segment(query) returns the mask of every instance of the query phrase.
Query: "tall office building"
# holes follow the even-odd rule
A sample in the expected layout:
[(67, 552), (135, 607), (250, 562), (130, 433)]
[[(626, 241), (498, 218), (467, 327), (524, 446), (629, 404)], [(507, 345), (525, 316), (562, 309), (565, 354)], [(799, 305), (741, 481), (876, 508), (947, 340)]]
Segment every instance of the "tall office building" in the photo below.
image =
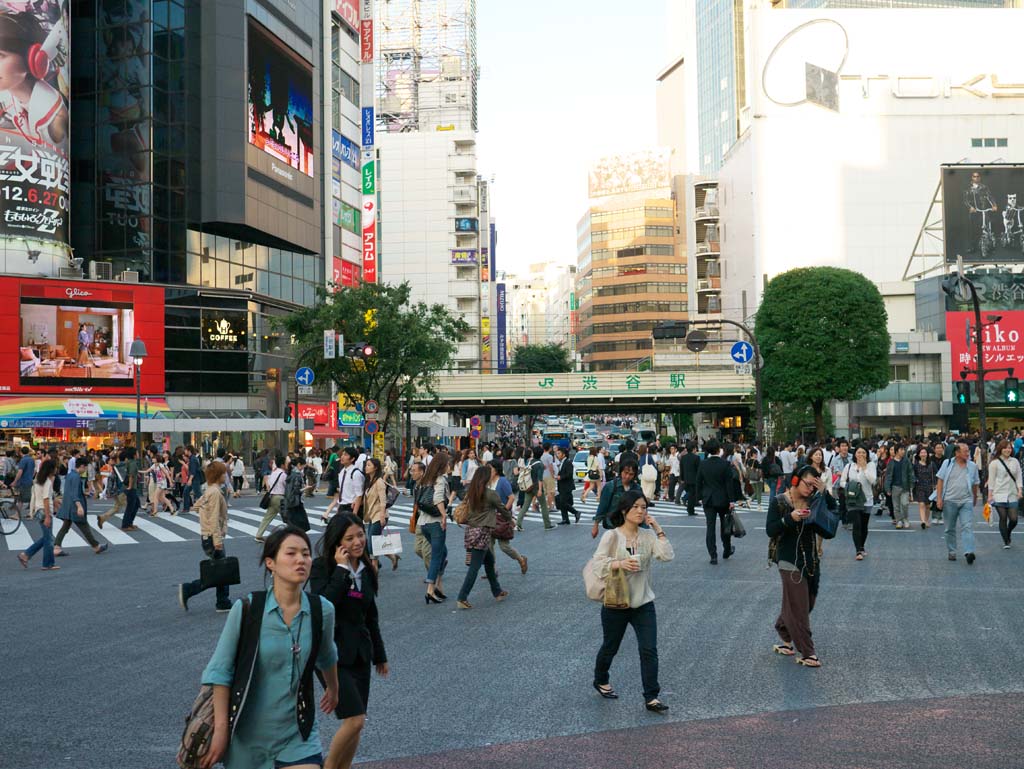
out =
[(721, 166), (723, 157), (737, 140), (743, 130), (744, 112), (749, 106), (744, 40), (745, 28), (744, 13), (761, 4), (776, 9), (895, 9), (1010, 8), (1019, 6), (1019, 0), (767, 0), (763, 3), (751, 3), (744, 0), (695, 0), (695, 11), (692, 19), (686, 19), (696, 27), (688, 39), (696, 41), (696, 84), (699, 143), (699, 171), (704, 174), (715, 174)]
[(413, 300), (444, 304), (462, 316), (474, 330), (457, 345), (456, 364), (459, 369), (489, 371), (497, 354), (490, 342), (491, 313), (496, 304), (494, 279), (496, 233), (489, 205), (489, 184), (478, 175), (476, 142), (478, 65), (476, 47), (476, 0), (376, 0), (377, 126), (381, 184), (381, 280), (391, 283), (410, 282)]
[(672, 186), (669, 149), (655, 149), (604, 158), (590, 170), (590, 206), (578, 225), (577, 295), (579, 303), (579, 350), (584, 370), (597, 371), (643, 368), (652, 355), (652, 330), (660, 321), (688, 319), (686, 260), (680, 248), (678, 212)]

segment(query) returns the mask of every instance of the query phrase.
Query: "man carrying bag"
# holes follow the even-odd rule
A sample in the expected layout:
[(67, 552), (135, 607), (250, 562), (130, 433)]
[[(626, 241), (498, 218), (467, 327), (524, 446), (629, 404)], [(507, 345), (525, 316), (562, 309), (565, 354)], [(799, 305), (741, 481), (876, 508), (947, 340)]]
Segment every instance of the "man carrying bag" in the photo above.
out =
[(216, 589), (216, 612), (230, 612), (229, 585), (241, 583), (238, 558), (224, 556), (224, 541), (227, 531), (227, 502), (218, 484), (227, 470), (226, 465), (218, 460), (209, 464), (205, 470), (206, 490), (193, 506), (199, 517), (202, 547), (209, 559), (200, 563), (200, 579), (178, 585), (178, 602), (182, 609), (188, 611), (188, 600), (212, 587)]

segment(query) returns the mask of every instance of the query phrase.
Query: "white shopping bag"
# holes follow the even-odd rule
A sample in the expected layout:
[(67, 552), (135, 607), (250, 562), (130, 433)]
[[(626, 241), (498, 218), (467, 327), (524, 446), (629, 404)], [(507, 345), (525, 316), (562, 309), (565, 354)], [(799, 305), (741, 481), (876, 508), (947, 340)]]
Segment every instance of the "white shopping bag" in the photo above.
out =
[(372, 552), (374, 556), (398, 555), (402, 553), (403, 549), (401, 538), (398, 530), (386, 530), (380, 535), (372, 535), (371, 540)]

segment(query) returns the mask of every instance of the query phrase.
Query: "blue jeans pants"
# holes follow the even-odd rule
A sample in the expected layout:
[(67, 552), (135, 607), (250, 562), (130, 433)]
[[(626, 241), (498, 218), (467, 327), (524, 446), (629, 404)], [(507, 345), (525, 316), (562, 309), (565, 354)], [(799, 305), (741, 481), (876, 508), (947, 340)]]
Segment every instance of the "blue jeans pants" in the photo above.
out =
[(443, 573), (443, 566), (447, 558), (446, 533), (439, 523), (426, 523), (421, 526), (422, 534), (430, 541), (431, 551), (430, 566), (428, 570), (427, 579), (428, 583), (434, 584), (439, 576)]
[(973, 502), (969, 500), (964, 502), (956, 502), (944, 501), (943, 508), (945, 527), (944, 533), (948, 552), (955, 555), (957, 548), (957, 529), (959, 529), (961, 544), (964, 553), (973, 553), (975, 547), (973, 527)]
[(381, 535), (383, 531), (383, 527), (382, 523), (378, 521), (367, 525), (366, 529), (367, 543), (367, 551), (371, 557), (373, 555), (372, 540), (373, 536), (377, 536)]
[(135, 517), (140, 507), (139, 497), (137, 489), (126, 489), (126, 510), (122, 519), (122, 528), (133, 525)]
[(601, 618), (603, 641), (597, 656), (594, 673), (594, 682), (600, 686), (608, 685), (611, 664), (618, 651), (627, 626), (632, 625), (637, 641), (641, 665), (641, 673), (644, 699), (648, 702), (656, 698), (660, 692), (658, 677), (657, 626), (655, 607), (653, 601), (636, 608), (624, 609), (601, 608)]
[(458, 601), (467, 601), (470, 593), (477, 580), (480, 567), (483, 566), (491, 589), (492, 595), (496, 597), (501, 593), (501, 588), (496, 575), (494, 554), (491, 549), (484, 550), (472, 549), (469, 566), (458, 596)]
[(30, 558), (41, 549), (43, 552), (43, 567), (51, 567), (55, 565), (54, 547), (54, 540), (52, 528), (52, 515), (49, 527), (43, 524), (44, 519), (40, 516), (39, 520), (42, 531), (41, 536), (32, 543), (29, 548), (25, 550), (25, 555)]

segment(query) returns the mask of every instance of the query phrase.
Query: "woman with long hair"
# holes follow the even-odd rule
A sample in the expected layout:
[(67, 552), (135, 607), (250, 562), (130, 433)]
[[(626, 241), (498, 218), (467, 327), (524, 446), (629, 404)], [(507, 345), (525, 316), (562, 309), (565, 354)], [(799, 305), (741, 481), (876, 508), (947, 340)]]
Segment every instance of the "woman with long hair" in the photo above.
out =
[[(381, 535), (387, 525), (388, 517), (386, 487), (386, 482), (383, 476), (384, 471), (382, 462), (376, 458), (372, 457), (367, 459), (364, 465), (365, 481), (362, 505), (360, 511), (367, 528), (368, 551), (370, 555), (370, 560), (375, 570), (379, 570), (379, 558), (373, 557), (372, 542), (372, 537)], [(399, 556), (393, 555), (388, 555), (393, 570), (397, 570)]]
[[(313, 695), (313, 668), (322, 672), (325, 691), (318, 705), (323, 713), (333, 712), (338, 704), (337, 649), (334, 638), (335, 606), (327, 599), (304, 591), (313, 560), (309, 537), (301, 529), (286, 525), (266, 537), (260, 560), (272, 583), (269, 591), (250, 594), (248, 609), (238, 600), (231, 609), (215, 651), (202, 676), (202, 684), (213, 686), (214, 726), (209, 749), (199, 766), (209, 769), (222, 760), (227, 769), (250, 769), (254, 767), (285, 767), (317, 769), (323, 766), (322, 745), (317, 725)], [(259, 635), (256, 644), (239, 644), (243, 634), (243, 614), (260, 611)], [(314, 601), (321, 619), (320, 636), (314, 634)]]
[(465, 523), (465, 546), (470, 555), (469, 567), (458, 596), (457, 604), (460, 609), (471, 609), (472, 605), (468, 601), (469, 594), (477, 580), (480, 567), (483, 565), (493, 595), (496, 601), (503, 601), (508, 595), (507, 591), (502, 590), (497, 578), (493, 549), (493, 531), (497, 523), (497, 516), (504, 508), (495, 490), (489, 488), (490, 473), (475, 473), (467, 489), (463, 503), (467, 508)]
[(659, 700), (660, 686), (658, 679), (657, 622), (651, 578), (652, 560), (665, 562), (673, 560), (674, 553), (666, 534), (648, 511), (648, 501), (639, 490), (631, 490), (624, 493), (609, 518), (612, 528), (604, 533), (594, 555), (594, 574), (600, 579), (606, 579), (613, 570), (625, 570), (628, 587), (629, 608), (618, 609), (601, 606), (601, 619), (603, 639), (595, 664), (593, 686), (604, 699), (617, 699), (618, 695), (609, 684), (610, 667), (619, 649), (627, 625), (632, 625), (637, 641), (640, 658), (645, 709), (662, 715), (670, 708)]
[[(930, 460), (934, 468), (936, 476), (944, 461), (944, 455), (945, 445), (941, 442), (937, 442), (931, 446)], [(930, 500), (930, 522), (932, 525), (942, 523), (942, 511), (938, 508), (934, 499)]]
[(877, 479), (875, 463), (870, 461), (870, 456), (866, 445), (860, 445), (854, 450), (852, 463), (845, 466), (840, 478), (840, 487), (845, 494), (850, 488), (850, 481), (859, 484), (864, 500), (858, 499), (862, 496), (858, 493), (853, 501), (847, 493), (847, 506), (849, 517), (853, 518), (853, 539), (855, 547), (855, 559), (861, 562), (867, 554), (865, 548), (871, 513), (876, 501), (874, 491)]
[(167, 454), (154, 453), (154, 461), (149, 470), (153, 483), (150, 487), (153, 492), (151, 496), (151, 516), (156, 516), (162, 507), (169, 509), (171, 515), (177, 515), (177, 508), (168, 497), (168, 491), (172, 482), (171, 473), (167, 463), (169, 458)]
[(1012, 531), (1017, 526), (1019, 501), (1024, 493), (1022, 486), (1022, 471), (1020, 463), (1013, 455), (1012, 443), (1004, 439), (999, 442), (989, 463), (988, 486), (988, 503), (997, 511), (999, 518), (999, 530), (1004, 543), (1004, 549), (1010, 549)]
[(914, 476), (912, 496), (914, 500), (918, 505), (921, 529), (926, 529), (929, 525), (929, 510), (931, 503), (931, 496), (935, 489), (938, 468), (932, 463), (932, 456), (928, 448), (923, 445), (919, 445), (912, 468)]
[(442, 591), (443, 576), (447, 563), (446, 531), (447, 523), (448, 487), (446, 477), (450, 463), (450, 458), (446, 451), (438, 451), (415, 486), (413, 493), (418, 512), (418, 521), (422, 534), (430, 542), (431, 558), (427, 576), (426, 604), (440, 603), (447, 598)]
[[(310, 591), (329, 600), (335, 608), (334, 640), (338, 650), (338, 703), (334, 713), (342, 722), (333, 739), (324, 765), (325, 769), (349, 769), (358, 747), (368, 705), (371, 664), (382, 678), (389, 674), (388, 662), (380, 629), (378, 609), (375, 600), (379, 587), (377, 573), (366, 546), (367, 539), (360, 521), (350, 514), (338, 514), (329, 524), (317, 547), (317, 558), (313, 563), (310, 580)], [(383, 485), (382, 477), (376, 485)]]
[(598, 447), (592, 446), (589, 451), (586, 461), (586, 473), (583, 489), (581, 493), (581, 504), (586, 502), (588, 492), (593, 492), (599, 500), (602, 483), (602, 474), (600, 468)]
[(52, 529), (53, 513), (53, 483), (56, 472), (56, 463), (53, 459), (47, 458), (41, 462), (31, 487), (31, 505), (30, 509), (32, 516), (40, 520), (42, 529), (41, 536), (34, 541), (28, 549), (18, 554), (18, 560), (26, 570), (30, 560), (38, 550), (43, 550), (43, 571), (57, 571), (60, 567), (55, 564), (54, 541)]

